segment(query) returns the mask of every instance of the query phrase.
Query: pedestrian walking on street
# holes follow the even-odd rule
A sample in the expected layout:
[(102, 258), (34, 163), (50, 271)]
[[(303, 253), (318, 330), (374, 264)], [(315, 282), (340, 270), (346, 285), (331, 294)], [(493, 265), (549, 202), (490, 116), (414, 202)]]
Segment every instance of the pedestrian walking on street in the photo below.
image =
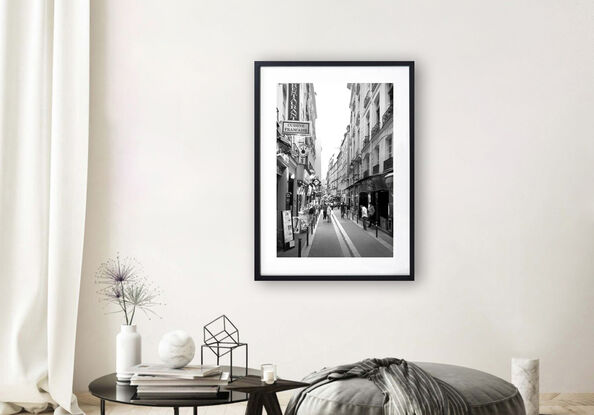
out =
[(368, 210), (368, 212), (370, 220), (370, 224), (374, 223), (375, 221), (375, 209), (373, 205), (373, 204), (370, 203)]
[(361, 205), (361, 213), (364, 230), (367, 230), (367, 226), (368, 212), (367, 208), (363, 205)]
[(345, 205), (344, 204), (343, 202), (341, 205), (341, 218), (344, 218), (345, 213), (346, 209)]
[(323, 215), (323, 219), (326, 220), (327, 216), (327, 210), (326, 205), (323, 205), (322, 207)]
[(330, 204), (327, 208), (327, 218), (328, 222), (330, 222), (331, 218), (332, 209)]

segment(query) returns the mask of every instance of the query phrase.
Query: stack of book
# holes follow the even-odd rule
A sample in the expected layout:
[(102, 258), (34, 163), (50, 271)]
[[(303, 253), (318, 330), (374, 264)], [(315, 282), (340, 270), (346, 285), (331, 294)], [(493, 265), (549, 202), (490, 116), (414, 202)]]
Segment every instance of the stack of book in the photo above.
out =
[(132, 368), (133, 375), (130, 380), (130, 384), (137, 387), (136, 394), (137, 400), (170, 400), (222, 398), (219, 388), (228, 384), (230, 380), (229, 372), (223, 372), (220, 366), (188, 366), (178, 369), (173, 369), (160, 365), (154, 365), (140, 364)]

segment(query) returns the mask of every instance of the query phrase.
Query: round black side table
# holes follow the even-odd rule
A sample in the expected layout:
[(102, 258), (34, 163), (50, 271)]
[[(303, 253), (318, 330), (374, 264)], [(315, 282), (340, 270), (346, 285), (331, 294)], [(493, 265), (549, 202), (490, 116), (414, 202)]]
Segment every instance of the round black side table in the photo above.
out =
[[(136, 386), (132, 386), (128, 384), (118, 384), (115, 372), (96, 379), (89, 384), (89, 390), (92, 395), (100, 399), (100, 414), (105, 415), (105, 401), (117, 402), (117, 403), (133, 405), (159, 407), (171, 407), (174, 411), (174, 415), (179, 415), (179, 407), (193, 407), (193, 413), (196, 415), (198, 407), (203, 406), (223, 405), (247, 401), (248, 399), (248, 393), (234, 390), (226, 390), (221, 394), (221, 398), (194, 399), (170, 400), (147, 400), (138, 399), (136, 395)], [(251, 376), (260, 376), (260, 371), (255, 369), (250, 368), (247, 373)], [(245, 367), (239, 367), (233, 366), (233, 373), (245, 373)], [(231, 368), (223, 366), (223, 371), (228, 371)]]

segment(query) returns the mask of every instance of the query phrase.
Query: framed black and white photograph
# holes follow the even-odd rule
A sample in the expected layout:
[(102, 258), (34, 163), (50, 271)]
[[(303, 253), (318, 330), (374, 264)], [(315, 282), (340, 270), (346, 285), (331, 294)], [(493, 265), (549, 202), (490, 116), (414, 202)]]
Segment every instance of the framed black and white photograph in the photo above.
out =
[(413, 140), (414, 136), (414, 63), (398, 61), (292, 62), (255, 62), (255, 280), (414, 280)]

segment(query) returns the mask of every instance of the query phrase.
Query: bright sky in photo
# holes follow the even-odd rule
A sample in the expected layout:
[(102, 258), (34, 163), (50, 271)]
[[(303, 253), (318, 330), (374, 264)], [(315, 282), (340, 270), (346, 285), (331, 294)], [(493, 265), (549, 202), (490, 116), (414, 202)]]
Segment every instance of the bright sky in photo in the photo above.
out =
[(320, 179), (325, 181), (328, 168), (328, 162), (333, 154), (337, 155), (340, 150), (340, 146), (349, 121), (350, 115), (349, 103), (350, 97), (350, 91), (345, 83), (341, 82), (325, 82), (323, 83), (314, 83), (314, 90), (316, 94), (316, 106), (317, 110), (316, 131), (316, 138), (319, 142), (322, 148), (321, 161), (321, 172)]

